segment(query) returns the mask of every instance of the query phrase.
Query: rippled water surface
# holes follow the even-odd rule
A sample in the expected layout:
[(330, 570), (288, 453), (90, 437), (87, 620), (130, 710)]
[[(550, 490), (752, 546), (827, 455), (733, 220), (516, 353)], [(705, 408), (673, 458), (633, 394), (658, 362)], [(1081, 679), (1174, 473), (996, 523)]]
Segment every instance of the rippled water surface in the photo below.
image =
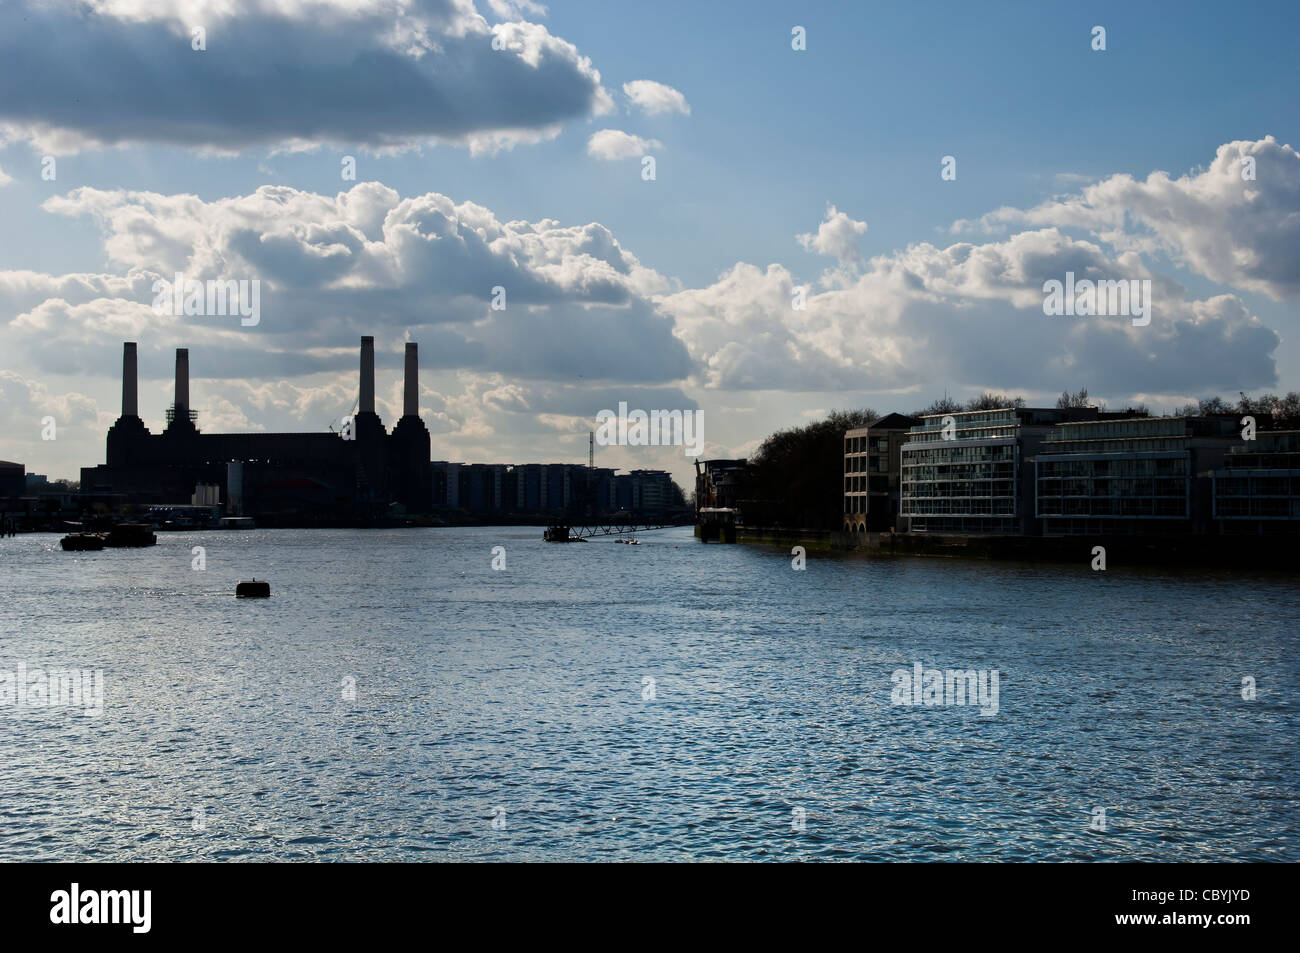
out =
[[(968, 562), (811, 557), (802, 573), (780, 549), (698, 544), (687, 529), (645, 533), (641, 546), (543, 544), (539, 527), (374, 531), (264, 531), (160, 535), (156, 548), (64, 554), (50, 534), (0, 539), (0, 667), (103, 669), (106, 705), (98, 718), (67, 708), (0, 708), (0, 860), (455, 859), (1297, 860), (1297, 655), (1300, 578), (1177, 571), (1089, 571), (1086, 551), (1076, 568)], [(998, 670), (999, 709), (891, 706), (891, 673), (919, 661), (930, 667)], [(234, 599), (235, 581), (254, 576), (272, 581), (271, 600)], [(194, 545), (206, 547), (206, 571), (191, 570)], [(493, 571), (491, 548), (505, 546), (507, 569)], [(1242, 699), (1242, 676), (1257, 679), (1258, 698)], [(1106, 831), (1091, 830), (1096, 807), (1106, 808)]]

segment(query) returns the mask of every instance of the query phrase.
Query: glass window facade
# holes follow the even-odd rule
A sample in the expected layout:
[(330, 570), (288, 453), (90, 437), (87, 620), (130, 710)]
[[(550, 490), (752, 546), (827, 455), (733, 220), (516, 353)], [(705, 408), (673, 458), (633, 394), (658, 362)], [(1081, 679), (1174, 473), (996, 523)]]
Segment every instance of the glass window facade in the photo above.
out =
[(1017, 486), (1020, 423), (1015, 409), (928, 416), (910, 432), (908, 442), (902, 447), (902, 489), (900, 515), (907, 517), (911, 532), (994, 533), (1017, 533), (1019, 497)]

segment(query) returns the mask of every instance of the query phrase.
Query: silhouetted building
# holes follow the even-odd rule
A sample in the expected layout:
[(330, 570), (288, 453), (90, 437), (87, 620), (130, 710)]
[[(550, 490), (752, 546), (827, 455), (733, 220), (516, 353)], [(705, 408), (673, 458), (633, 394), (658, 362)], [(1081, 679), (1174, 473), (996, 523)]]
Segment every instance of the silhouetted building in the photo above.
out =
[(167, 413), (167, 426), (161, 434), (151, 434), (138, 415), (136, 343), (125, 343), (123, 357), (122, 412), (107, 434), (106, 464), (82, 469), (82, 493), (134, 504), (181, 504), (192, 499), (198, 486), (216, 486), (230, 514), (290, 521), (345, 521), (389, 515), (397, 511), (428, 512), (432, 495), (428, 432), (418, 415), (418, 370), (415, 344), (406, 345), (404, 413), (390, 436), (374, 409), (374, 338), (361, 338), (359, 411), (345, 424), (343, 432), (203, 434), (195, 424), (197, 415), (190, 407), (188, 349), (176, 350), (174, 403)]
[(1259, 431), (1255, 440), (1235, 442), (1224, 458), (1224, 466), (1211, 472), (1214, 519), (1221, 533), (1229, 534), (1278, 535), (1300, 533), (1300, 431)]
[(901, 493), (898, 529), (905, 532), (1035, 534), (1033, 469), (1021, 464), (1036, 451), (1055, 424), (1099, 417), (1097, 408), (1008, 408), (927, 415), (912, 429), (901, 449)]
[(895, 526), (901, 503), (901, 451), (911, 429), (921, 423), (919, 419), (896, 413), (891, 413), (874, 421), (866, 427), (845, 432), (844, 475), (844, 530), (852, 532), (889, 530)]
[(1033, 459), (1036, 476), (1036, 512), (1045, 535), (1065, 535), (1203, 533), (1209, 531), (1213, 505), (1211, 481), (1200, 477), (1221, 466), (1231, 445), (1241, 443), (1236, 415), (1211, 415), (1203, 417), (1129, 417), (1062, 423), (1052, 428)]
[(0, 461), (0, 498), (9, 499), (18, 499), (26, 493), (27, 483), (24, 464), (5, 461)]

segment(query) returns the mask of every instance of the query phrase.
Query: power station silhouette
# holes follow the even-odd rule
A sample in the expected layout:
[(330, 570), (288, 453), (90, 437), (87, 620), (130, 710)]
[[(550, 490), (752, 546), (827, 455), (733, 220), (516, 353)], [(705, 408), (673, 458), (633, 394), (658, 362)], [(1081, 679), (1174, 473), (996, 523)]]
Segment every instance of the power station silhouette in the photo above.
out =
[(82, 492), (119, 503), (168, 504), (188, 502), (217, 487), (228, 512), (271, 520), (345, 522), (378, 518), (398, 512), (427, 513), (433, 496), (429, 431), (418, 415), (418, 344), (406, 343), (403, 415), (389, 434), (375, 411), (374, 338), (362, 336), (360, 356), (360, 391), (357, 410), (340, 432), (207, 434), (199, 431), (189, 397), (189, 351), (176, 350), (174, 401), (163, 433), (151, 434), (137, 413), (137, 343), (124, 342), (121, 415), (107, 433), (106, 464), (81, 470)]

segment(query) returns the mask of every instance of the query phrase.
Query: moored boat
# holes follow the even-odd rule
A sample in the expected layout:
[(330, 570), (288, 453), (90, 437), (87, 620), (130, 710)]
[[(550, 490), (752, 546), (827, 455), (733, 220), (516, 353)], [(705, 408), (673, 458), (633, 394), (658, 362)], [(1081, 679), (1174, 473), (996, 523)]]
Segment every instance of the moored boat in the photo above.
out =
[(70, 534), (61, 539), (60, 544), (64, 551), (98, 551), (103, 549), (105, 545), (104, 537), (97, 534), (83, 532)]
[(113, 548), (150, 546), (157, 544), (157, 537), (148, 524), (136, 523), (121, 523), (113, 526), (104, 540), (104, 545)]

